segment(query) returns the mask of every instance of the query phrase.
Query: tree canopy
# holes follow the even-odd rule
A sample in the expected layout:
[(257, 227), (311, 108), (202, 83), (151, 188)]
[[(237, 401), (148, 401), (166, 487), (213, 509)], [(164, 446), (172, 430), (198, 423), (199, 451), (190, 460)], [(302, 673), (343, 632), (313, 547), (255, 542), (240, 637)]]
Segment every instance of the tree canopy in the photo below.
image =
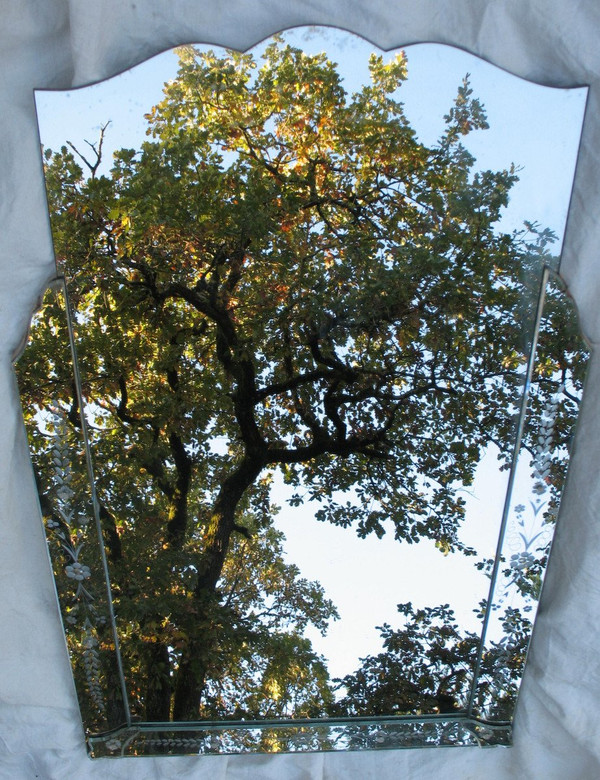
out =
[[(147, 114), (148, 138), (139, 149), (118, 150), (110, 175), (98, 175), (99, 158), (82, 168), (77, 150), (46, 151), (46, 175), (57, 263), (68, 278), (97, 476), (97, 489), (126, 669), (142, 681), (129, 687), (135, 713), (147, 720), (324, 715), (336, 711), (374, 712), (379, 705), (363, 703), (369, 670), (385, 668), (394, 712), (444, 708), (443, 696), (458, 706), (465, 674), (448, 670), (452, 657), (474, 643), (451, 629), (447, 638), (455, 642), (435, 677), (433, 649), (410, 661), (399, 655), (398, 633), (384, 626), (386, 660), (364, 659), (364, 669), (346, 680), (346, 698), (335, 704), (326, 666), (302, 633), (309, 623), (323, 632), (337, 613), (318, 583), (309, 582), (284, 558), (269, 491), (277, 472), (293, 490), (292, 501), (321, 520), (349, 528), (359, 535), (393, 533), (397, 540), (433, 539), (442, 552), (469, 551), (458, 536), (465, 508), (459, 489), (471, 483), (483, 451), (493, 441), (505, 462), (509, 460), (541, 265), (548, 260), (549, 231), (502, 232), (497, 225), (517, 175), (515, 170), (479, 171), (463, 143), (465, 135), (487, 127), (485, 112), (466, 78), (445, 118), (445, 128), (435, 146), (421, 144), (406, 118), (398, 92), (408, 73), (404, 55), (370, 57), (370, 83), (348, 95), (335, 64), (324, 55), (308, 55), (276, 38), (258, 63), (251, 54), (202, 52), (182, 47), (178, 77), (164, 86), (164, 99)], [(51, 327), (30, 353), (30, 393), (37, 404), (50, 397), (76, 428), (78, 408), (66, 357), (42, 357), (56, 334)], [(539, 403), (556, 390), (555, 373), (573, 370), (575, 347), (560, 342), (560, 365), (551, 357)], [(398, 692), (422, 684), (423, 674), (434, 677), (417, 699)], [(453, 678), (448, 692), (441, 687), (441, 677)]]

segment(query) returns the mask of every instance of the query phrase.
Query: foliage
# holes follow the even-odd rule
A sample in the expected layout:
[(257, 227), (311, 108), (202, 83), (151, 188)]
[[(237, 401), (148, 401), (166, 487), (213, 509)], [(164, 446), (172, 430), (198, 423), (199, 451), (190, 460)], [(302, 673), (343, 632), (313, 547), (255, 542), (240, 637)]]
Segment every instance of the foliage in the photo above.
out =
[[(509, 458), (527, 344), (540, 268), (548, 260), (547, 232), (502, 233), (496, 226), (516, 178), (515, 170), (479, 171), (461, 141), (470, 131), (487, 128), (485, 113), (465, 78), (437, 145), (420, 144), (396, 96), (406, 76), (406, 58), (370, 57), (370, 83), (349, 96), (335, 65), (324, 55), (309, 56), (277, 39), (267, 47), (260, 67), (250, 54), (200, 53), (188, 46), (181, 50), (179, 74), (147, 117), (149, 138), (139, 150), (118, 150), (110, 176), (98, 176), (96, 163), (85, 174), (70, 149), (46, 153), (46, 176), (57, 259), (70, 284), (106, 548), (112, 573), (126, 668), (137, 681), (130, 691), (135, 713), (149, 720), (324, 714), (334, 705), (326, 668), (302, 634), (309, 623), (323, 631), (336, 612), (318, 584), (308, 582), (285, 560), (269, 496), (274, 473), (294, 489), (293, 504), (308, 502), (317, 519), (352, 528), (362, 537), (391, 528), (397, 540), (432, 539), (444, 553), (465, 549), (458, 534), (465, 507), (458, 489), (470, 484), (483, 450), (491, 440)], [(37, 363), (53, 334), (50, 328), (30, 353), (29, 383), (34, 404), (53, 397), (76, 427), (78, 407), (64, 355)], [(388, 655), (365, 661), (365, 675), (392, 666), (392, 679), (409, 687), (427, 677), (426, 698), (439, 698), (434, 645), (402, 672), (397, 633), (383, 628)], [(447, 626), (455, 657), (472, 649), (472, 641)], [(347, 681), (349, 711), (359, 707), (357, 683)], [(447, 694), (457, 697), (460, 673)], [(553, 389), (540, 389), (542, 402)]]
[[(384, 652), (361, 659), (362, 665), (357, 671), (336, 682), (345, 695), (334, 705), (340, 714), (358, 716), (449, 713), (468, 710), (481, 637), (471, 632), (461, 632), (452, 610), (447, 604), (432, 608), (414, 609), (411, 603), (398, 605), (398, 610), (405, 620), (402, 629), (393, 629), (388, 623), (380, 628)], [(502, 627), (506, 635), (499, 641), (489, 641), (481, 653), (481, 673), (473, 693), (474, 712), (490, 720), (496, 718), (510, 720), (518, 691), (531, 630), (531, 622), (513, 607), (505, 611)]]

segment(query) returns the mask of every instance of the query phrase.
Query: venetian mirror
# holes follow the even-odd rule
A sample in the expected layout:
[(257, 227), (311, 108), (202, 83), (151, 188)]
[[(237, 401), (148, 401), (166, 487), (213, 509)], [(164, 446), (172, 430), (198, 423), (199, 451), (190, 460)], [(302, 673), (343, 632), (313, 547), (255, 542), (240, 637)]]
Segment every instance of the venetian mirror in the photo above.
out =
[(57, 272), (17, 366), (32, 457), (81, 713), (92, 756), (510, 744), (512, 720), (567, 468), (587, 357), (574, 310), (557, 274), (586, 93), (531, 85), (451, 47), (424, 45), (385, 54), (341, 30), (290, 30), (242, 54), (208, 46), (179, 48), (102, 84), (67, 93), (36, 93)]

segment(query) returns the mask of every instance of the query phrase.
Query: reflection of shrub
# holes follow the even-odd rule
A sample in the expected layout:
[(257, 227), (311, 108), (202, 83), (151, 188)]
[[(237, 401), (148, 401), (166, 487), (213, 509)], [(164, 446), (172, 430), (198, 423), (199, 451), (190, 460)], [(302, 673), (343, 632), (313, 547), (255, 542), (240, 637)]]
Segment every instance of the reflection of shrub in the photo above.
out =
[[(397, 605), (405, 620), (404, 628), (394, 630), (387, 624), (380, 628), (383, 644), (383, 653), (361, 659), (363, 665), (354, 673), (336, 681), (343, 695), (334, 707), (336, 714), (357, 716), (412, 715), (460, 712), (468, 709), (479, 650), (480, 637), (473, 633), (460, 631), (452, 610), (447, 606), (415, 610), (410, 603)], [(505, 634), (500, 641), (488, 642), (482, 653), (480, 675), (474, 694), (474, 713), (484, 718), (511, 720), (529, 639), (531, 623), (516, 610), (508, 608), (501, 623)]]

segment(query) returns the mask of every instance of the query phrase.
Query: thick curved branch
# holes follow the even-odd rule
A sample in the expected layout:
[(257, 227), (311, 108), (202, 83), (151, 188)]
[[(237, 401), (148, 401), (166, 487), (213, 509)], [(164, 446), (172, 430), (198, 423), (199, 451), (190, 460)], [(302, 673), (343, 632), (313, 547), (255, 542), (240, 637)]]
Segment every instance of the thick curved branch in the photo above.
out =
[(166, 287), (162, 294), (163, 299), (174, 297), (183, 299), (214, 322), (216, 326), (216, 347), (217, 357), (224, 368), (235, 380), (236, 386), (231, 395), (234, 405), (235, 415), (239, 426), (242, 439), (247, 447), (253, 450), (266, 448), (266, 444), (256, 421), (254, 414), (257, 393), (255, 372), (249, 349), (240, 342), (231, 316), (225, 305), (218, 302), (215, 294), (211, 294), (202, 289), (204, 285), (198, 285), (194, 288), (190, 288), (178, 282), (174, 282)]
[(176, 477), (170, 501), (169, 513), (167, 527), (167, 540), (170, 545), (176, 547), (180, 546), (183, 542), (188, 522), (188, 498), (191, 485), (192, 471), (192, 462), (180, 437), (172, 431), (169, 436), (169, 443), (176, 469)]
[(294, 390), (305, 384), (312, 384), (321, 379), (332, 379), (336, 376), (335, 372), (322, 369), (312, 371), (295, 375), (284, 381), (270, 384), (256, 390), (255, 397), (255, 402), (259, 402), (270, 396), (274, 396), (282, 394), (288, 391)]

